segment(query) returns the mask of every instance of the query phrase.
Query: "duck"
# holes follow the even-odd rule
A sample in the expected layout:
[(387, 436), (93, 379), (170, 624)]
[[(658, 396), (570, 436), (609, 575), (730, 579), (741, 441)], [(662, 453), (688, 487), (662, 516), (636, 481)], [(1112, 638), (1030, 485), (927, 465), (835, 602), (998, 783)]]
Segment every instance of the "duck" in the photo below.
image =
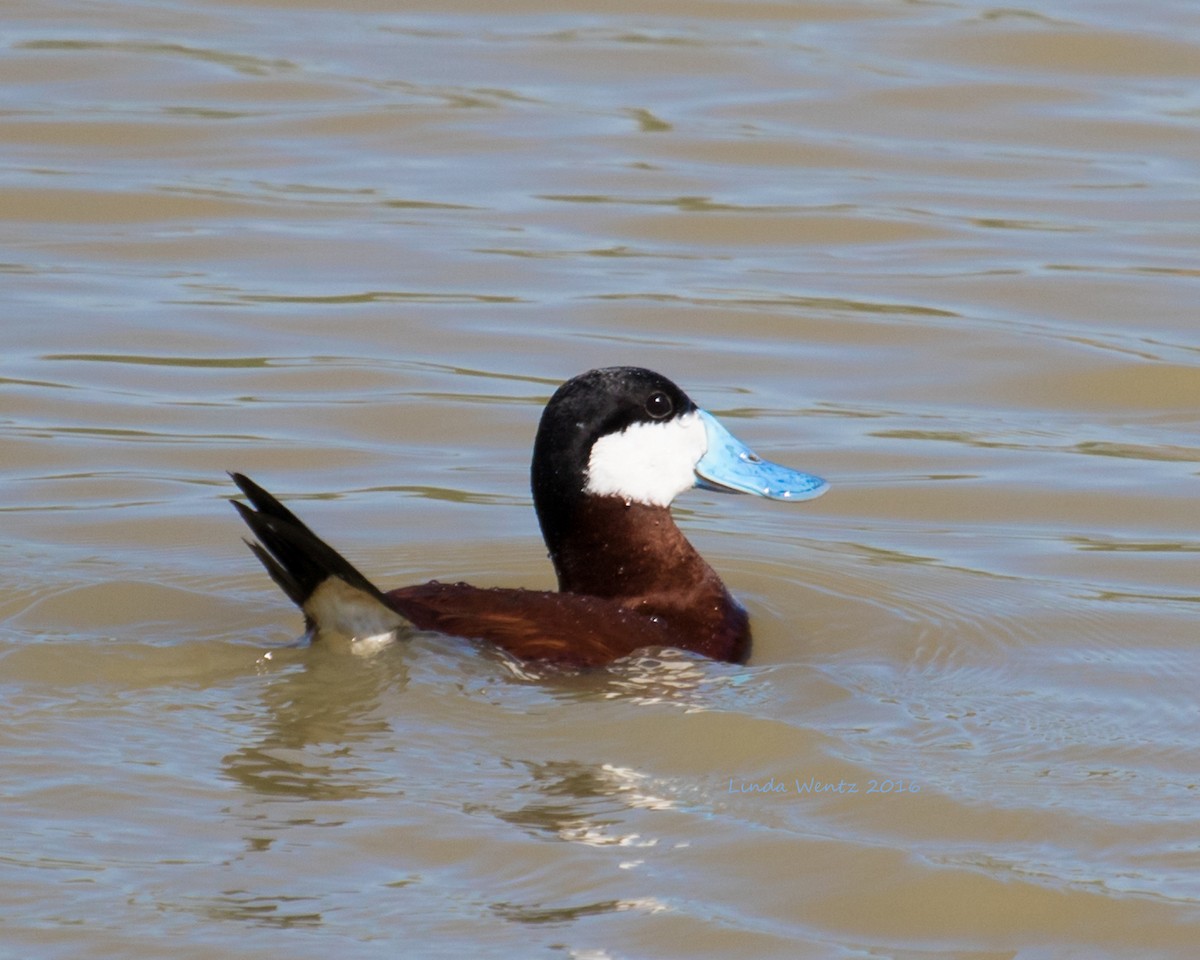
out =
[(669, 509), (677, 496), (694, 487), (788, 502), (811, 500), (829, 489), (825, 479), (759, 458), (666, 376), (641, 367), (621, 366), (590, 370), (559, 385), (544, 408), (534, 440), (531, 470), (533, 504), (558, 585), (557, 591), (475, 586), (438, 580), (382, 591), (271, 494), (242, 473), (229, 474), (246, 499), (230, 499), (254, 537), (245, 541), (272, 579), (303, 613), (308, 641), (375, 645), (415, 631), (430, 631), (491, 645), (522, 662), (577, 668), (600, 667), (649, 648), (675, 648), (718, 661), (745, 663), (751, 650), (749, 615), (677, 526)]

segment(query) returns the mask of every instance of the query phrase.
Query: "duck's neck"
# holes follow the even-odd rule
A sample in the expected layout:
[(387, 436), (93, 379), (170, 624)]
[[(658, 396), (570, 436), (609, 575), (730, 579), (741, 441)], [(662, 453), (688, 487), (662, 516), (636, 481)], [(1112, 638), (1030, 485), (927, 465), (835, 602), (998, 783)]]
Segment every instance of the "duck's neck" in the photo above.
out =
[(750, 631), (747, 613), (729, 593), (719, 577), (677, 528), (668, 508), (627, 502), (617, 497), (588, 497), (572, 506), (567, 536), (558, 536), (558, 530), (547, 531), (546, 539), (557, 574), (561, 591), (609, 598), (630, 611), (661, 620), (671, 628), (679, 646), (716, 659), (744, 662), (750, 647)]
[(721, 584), (718, 577), (676, 526), (668, 508), (626, 501), (619, 497), (586, 497), (571, 511), (569, 535), (547, 536), (561, 591), (617, 598), (633, 598), (661, 592), (689, 592), (703, 585)]

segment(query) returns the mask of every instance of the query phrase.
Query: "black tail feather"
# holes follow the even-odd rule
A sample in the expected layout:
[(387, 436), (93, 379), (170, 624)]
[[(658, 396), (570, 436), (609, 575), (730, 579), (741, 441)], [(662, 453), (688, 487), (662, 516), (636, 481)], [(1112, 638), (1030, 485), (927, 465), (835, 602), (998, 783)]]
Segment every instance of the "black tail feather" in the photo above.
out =
[(250, 501), (251, 506), (236, 500), (230, 501), (256, 538), (258, 542), (246, 541), (248, 546), (263, 565), (273, 580), (294, 603), (302, 608), (319, 586), (331, 577), (335, 577), (387, 605), (384, 595), (340, 554), (322, 540), (271, 494), (242, 474), (231, 471), (230, 476)]
[[(259, 513), (285, 522), (298, 529), (303, 530), (311, 534), (312, 532), (296, 515), (289, 510), (274, 496), (243, 474), (230, 471), (229, 475), (246, 496)], [(237, 501), (232, 501), (237, 507)]]

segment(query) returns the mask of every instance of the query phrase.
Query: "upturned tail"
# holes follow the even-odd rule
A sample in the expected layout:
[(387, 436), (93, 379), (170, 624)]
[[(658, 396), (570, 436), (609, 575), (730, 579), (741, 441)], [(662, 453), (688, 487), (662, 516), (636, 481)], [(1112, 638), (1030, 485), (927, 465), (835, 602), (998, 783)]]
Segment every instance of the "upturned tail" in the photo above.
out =
[(249, 505), (237, 500), (230, 501), (258, 541), (245, 541), (278, 586), (305, 614), (307, 626), (314, 639), (337, 637), (353, 640), (380, 637), (407, 626), (408, 622), (390, 604), (386, 596), (340, 554), (321, 539), (271, 494), (244, 475), (231, 471), (230, 476), (248, 499)]

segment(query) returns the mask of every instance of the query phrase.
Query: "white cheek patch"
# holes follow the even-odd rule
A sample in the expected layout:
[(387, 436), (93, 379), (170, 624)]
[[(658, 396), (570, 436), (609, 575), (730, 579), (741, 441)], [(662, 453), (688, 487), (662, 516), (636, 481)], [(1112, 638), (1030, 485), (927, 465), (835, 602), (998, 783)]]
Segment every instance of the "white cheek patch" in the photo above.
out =
[(615, 496), (650, 505), (668, 506), (678, 494), (696, 485), (695, 466), (707, 450), (707, 431), (697, 413), (689, 413), (661, 422), (641, 422), (633, 424), (620, 433), (601, 437), (592, 447), (587, 472), (586, 493), (604, 496)]

